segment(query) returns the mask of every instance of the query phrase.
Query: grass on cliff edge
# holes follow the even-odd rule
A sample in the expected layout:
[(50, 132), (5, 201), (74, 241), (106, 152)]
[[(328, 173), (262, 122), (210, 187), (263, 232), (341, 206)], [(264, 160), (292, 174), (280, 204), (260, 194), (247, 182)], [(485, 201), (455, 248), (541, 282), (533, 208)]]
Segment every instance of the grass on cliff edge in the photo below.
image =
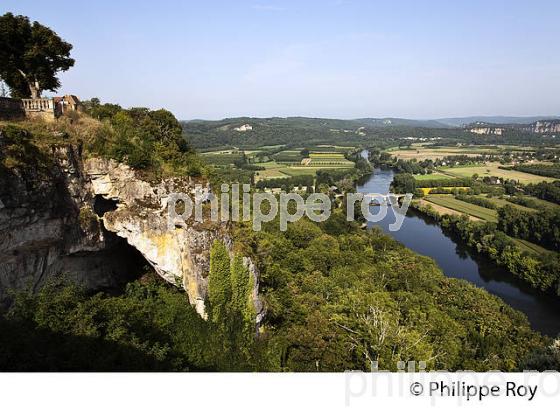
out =
[[(165, 110), (151, 111), (147, 109), (136, 109), (126, 110), (122, 109), (110, 117), (99, 120), (82, 113), (74, 113), (68, 116), (63, 116), (54, 121), (33, 120), (7, 121), (0, 121), (0, 130), (12, 133), (17, 129), (27, 134), (26, 140), (44, 154), (50, 155), (52, 147), (72, 145), (76, 147), (84, 157), (102, 157), (124, 163), (139, 171), (142, 178), (149, 180), (157, 180), (165, 177), (182, 176), (207, 176), (207, 171), (201, 160), (182, 137), (180, 126), (174, 116)], [(15, 154), (4, 156), (5, 166), (12, 167), (20, 165), (24, 158)]]

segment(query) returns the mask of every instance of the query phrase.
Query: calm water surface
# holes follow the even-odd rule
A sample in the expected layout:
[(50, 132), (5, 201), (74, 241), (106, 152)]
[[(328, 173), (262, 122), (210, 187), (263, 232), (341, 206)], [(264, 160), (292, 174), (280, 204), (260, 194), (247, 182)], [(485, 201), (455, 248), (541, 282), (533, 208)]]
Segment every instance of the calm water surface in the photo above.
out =
[[(526, 314), (533, 328), (550, 336), (557, 336), (560, 332), (560, 300), (551, 296), (543, 294), (534, 290), (516, 279), (509, 273), (503, 269), (495, 266), (491, 261), (470, 250), (457, 239), (443, 232), (441, 228), (431, 219), (410, 208), (400, 230), (395, 232), (389, 231), (388, 225), (396, 221), (390, 209), (384, 221), (369, 224), (376, 225), (410, 249), (420, 254), (433, 258), (447, 277), (464, 279), (498, 296), (514, 308)], [(371, 193), (388, 193), (390, 185), (394, 175), (393, 171), (376, 169), (373, 175), (368, 176), (357, 185), (358, 192)]]

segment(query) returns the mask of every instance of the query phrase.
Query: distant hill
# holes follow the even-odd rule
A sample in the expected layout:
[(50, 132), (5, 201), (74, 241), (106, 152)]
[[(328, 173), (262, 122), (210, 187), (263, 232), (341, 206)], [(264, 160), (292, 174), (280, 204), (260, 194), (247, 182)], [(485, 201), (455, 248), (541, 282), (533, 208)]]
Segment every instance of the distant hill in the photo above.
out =
[(438, 128), (449, 128), (449, 125), (441, 122), (438, 120), (420, 120), (400, 118), (386, 117), (388, 118), (364, 118), (353, 120), (364, 125), (378, 127), (404, 126), (409, 127)]
[(245, 122), (250, 122), (264, 124), (274, 124), (278, 125), (295, 124), (299, 126), (330, 126), (334, 128), (353, 128), (362, 126), (369, 127), (402, 127), (425, 128), (447, 128), (462, 127), (466, 125), (475, 123), (496, 124), (530, 124), (542, 120), (551, 120), (560, 119), (560, 116), (486, 116), (471, 116), (467, 117), (459, 117), (432, 119), (427, 119), (423, 120), (392, 117), (376, 118), (363, 118), (343, 120), (339, 119), (316, 118), (302, 117), (284, 117), (254, 118), (250, 117), (228, 118), (216, 121), (208, 121), (197, 119), (182, 122), (186, 124), (193, 123), (221, 124), (226, 126), (229, 124), (241, 124)]
[(212, 123), (216, 124), (220, 123), (227, 124), (251, 121), (259, 123), (271, 122), (278, 123), (282, 122), (287, 123), (293, 123), (313, 125), (331, 125), (335, 127), (347, 127), (351, 128), (355, 126), (382, 127), (397, 127), (401, 126), (410, 127), (435, 128), (449, 128), (450, 125), (437, 120), (421, 120), (391, 117), (379, 118), (338, 119), (302, 117), (275, 117), (265, 118), (240, 117), (236, 118), (226, 118), (222, 120), (215, 120), (215, 121), (196, 119), (181, 121), (184, 123)]
[[(484, 136), (488, 143), (492, 142), (490, 136), (501, 139), (498, 142), (525, 140), (530, 137), (520, 135), (529, 133), (545, 135), (558, 132), (558, 125), (552, 116), (535, 117), (473, 116), (432, 120), (422, 120), (386, 117), (382, 118), (338, 119), (298, 117), (280, 117), (260, 118), (248, 117), (228, 118), (216, 121), (194, 120), (182, 122), (183, 134), (194, 147), (198, 149), (243, 147), (250, 148), (281, 145), (299, 148), (322, 144), (365, 146), (374, 143), (378, 145), (397, 139), (402, 139), (408, 141), (438, 139), (457, 139), (462, 140), (476, 138), (476, 134)], [(472, 132), (467, 132), (463, 127), (469, 128)]]
[(264, 146), (287, 145), (298, 148), (322, 144), (365, 146), (375, 141), (377, 144), (397, 138), (404, 138), (409, 140), (451, 137), (457, 137), (465, 131), (457, 127), (452, 128), (436, 121), (411, 120), (396, 118), (368, 118), (344, 120), (340, 119), (311, 118), (301, 117), (280, 117), (262, 118), (241, 117), (212, 121), (193, 120), (182, 122), (183, 134), (196, 149), (240, 147), (251, 148)]
[(442, 118), (434, 120), (440, 123), (445, 125), (443, 126), (461, 127), (465, 125), (475, 123), (498, 124), (530, 124), (540, 120), (560, 119), (560, 116), (529, 116), (525, 117), (505, 116), (471, 116), (468, 117)]

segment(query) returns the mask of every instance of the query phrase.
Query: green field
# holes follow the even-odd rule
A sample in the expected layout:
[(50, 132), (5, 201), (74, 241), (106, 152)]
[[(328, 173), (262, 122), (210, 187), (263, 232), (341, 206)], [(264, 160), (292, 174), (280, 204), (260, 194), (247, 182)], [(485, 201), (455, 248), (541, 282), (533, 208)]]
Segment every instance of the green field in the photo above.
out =
[(538, 198), (532, 196), (528, 196), (526, 195), (523, 197), (529, 198), (533, 200), (538, 204), (544, 208), (552, 209), (555, 208), (559, 207), (560, 205)]
[(308, 156), (312, 159), (319, 159), (323, 160), (324, 159), (326, 160), (331, 159), (335, 160), (340, 159), (345, 159), (345, 158), (343, 153), (333, 152), (311, 152)]
[(508, 205), (519, 209), (526, 212), (535, 212), (538, 210), (530, 208), (529, 208), (516, 204), (510, 202), (505, 199), (503, 199), (495, 197), (488, 197), (487, 195), (481, 194), (482, 195), (477, 195), (477, 197), (482, 198), (489, 201), (493, 203), (498, 207), (502, 207)]
[(447, 156), (464, 155), (471, 157), (477, 156), (483, 154), (500, 153), (499, 147), (469, 146), (460, 147), (454, 146), (425, 146), (426, 143), (419, 143), (417, 144), (412, 144), (410, 148), (393, 148), (386, 150), (399, 159), (407, 160), (416, 159), (419, 161), (427, 159), (442, 159)]
[(547, 254), (545, 253), (550, 253), (550, 251), (538, 245), (528, 241), (516, 238), (510, 237), (520, 248), (523, 251), (535, 253), (542, 255)]
[(242, 159), (242, 152), (228, 151), (223, 151), (219, 152), (212, 152), (202, 153), (201, 156), (208, 164), (218, 166), (224, 166), (233, 164), (236, 161)]
[(290, 149), (282, 151), (272, 155), (272, 160), (265, 162), (254, 162), (250, 160), (261, 150), (247, 150), (227, 149), (229, 150), (212, 151), (206, 152), (201, 154), (207, 163), (214, 166), (233, 166), (236, 161), (242, 159), (243, 153), (254, 165), (265, 168), (264, 170), (256, 171), (255, 176), (256, 181), (265, 179), (286, 178), (291, 176), (310, 175), (315, 175), (318, 170), (329, 169), (350, 169), (355, 166), (354, 162), (350, 161), (346, 159), (343, 152), (331, 151), (314, 151), (310, 152), (309, 157), (302, 163), (303, 158), (300, 149)]
[(414, 175), (415, 179), (420, 181), (429, 180), (448, 179), (452, 179), (455, 177), (437, 172), (435, 172), (431, 174), (426, 174), (422, 175), (418, 174)]
[(273, 155), (272, 158), (277, 162), (300, 163), (303, 157), (301, 155), (299, 150), (284, 150)]
[[(423, 199), (436, 205), (455, 211), (475, 217), (488, 222), (497, 222), (497, 211), (461, 201), (450, 195), (432, 195)], [(516, 238), (508, 237), (512, 240), (519, 246), (522, 251), (540, 254), (544, 254), (550, 251), (538, 245), (528, 241)], [(507, 204), (514, 205), (505, 200), (497, 198), (487, 198), (481, 195), (479, 196), (489, 200), (490, 200), (499, 206), (503, 206)], [(524, 210), (535, 211), (528, 208), (516, 206)]]
[(497, 211), (472, 204), (455, 199), (452, 195), (431, 195), (423, 199), (429, 202), (469, 215), (473, 216), (480, 219), (491, 222), (497, 222)]
[(481, 178), (487, 176), (493, 176), (505, 179), (512, 179), (524, 184), (543, 182), (541, 181), (551, 182), (555, 180), (554, 178), (545, 177), (512, 170), (508, 170), (500, 169), (501, 164), (496, 162), (494, 163), (488, 163), (484, 165), (472, 166), (450, 167), (442, 167), (438, 168), (439, 171), (451, 176), (460, 177), (469, 177), (477, 173)]

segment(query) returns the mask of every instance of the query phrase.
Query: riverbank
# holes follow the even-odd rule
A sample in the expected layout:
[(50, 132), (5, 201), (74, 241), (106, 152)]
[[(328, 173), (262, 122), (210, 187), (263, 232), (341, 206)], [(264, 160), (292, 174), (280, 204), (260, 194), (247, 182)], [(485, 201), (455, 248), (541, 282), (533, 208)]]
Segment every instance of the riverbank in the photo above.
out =
[[(497, 266), (495, 262), (465, 244), (463, 239), (443, 229), (437, 221), (414, 209), (409, 209), (400, 230), (395, 232), (389, 230), (389, 224), (395, 222), (387, 218), (375, 224), (369, 223), (368, 227), (377, 226), (411, 250), (434, 259), (446, 276), (466, 280), (486, 290), (490, 293), (499, 297), (512, 307), (524, 313), (528, 318), (533, 328), (547, 335), (555, 337), (560, 331), (560, 300), (534, 288), (513, 275), (503, 267)], [(374, 174), (361, 180), (356, 187), (358, 192), (367, 193), (388, 193), (394, 176), (394, 171), (375, 168)], [(372, 213), (378, 212), (372, 209)]]
[(553, 253), (540, 254), (523, 250), (515, 240), (497, 229), (495, 225), (478, 221), (471, 221), (467, 215), (458, 215), (442, 214), (430, 204), (423, 204), (419, 201), (413, 201), (411, 206), (418, 211), (434, 219), (443, 229), (460, 237), (470, 248), (494, 261), (497, 265), (505, 268), (513, 275), (535, 289), (545, 292), (555, 297), (560, 296), (560, 280), (556, 269), (557, 259)]

